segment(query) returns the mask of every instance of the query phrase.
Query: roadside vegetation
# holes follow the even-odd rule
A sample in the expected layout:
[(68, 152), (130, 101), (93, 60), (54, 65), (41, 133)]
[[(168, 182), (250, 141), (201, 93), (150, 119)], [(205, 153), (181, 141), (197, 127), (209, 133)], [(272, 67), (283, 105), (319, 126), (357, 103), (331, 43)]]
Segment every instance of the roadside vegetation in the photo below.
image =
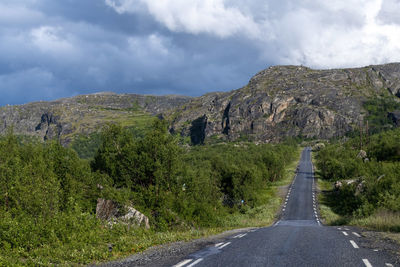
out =
[[(400, 128), (369, 136), (355, 137), (343, 143), (328, 144), (316, 154), (316, 164), (320, 181), (319, 186), (322, 191), (320, 198), (322, 216), (327, 224), (335, 225), (340, 224), (358, 225), (371, 229), (382, 231), (400, 232)], [(333, 187), (336, 182), (336, 189)]]
[[(276, 195), (277, 187), (289, 181), (299, 154), (298, 146), (291, 144), (269, 145), (257, 145), (249, 143), (235, 143), (188, 147), (178, 145), (178, 140), (167, 132), (167, 124), (163, 121), (156, 119), (151, 126), (140, 136), (121, 126), (109, 124), (97, 135), (99, 147), (92, 159), (86, 152), (90, 150), (80, 150), (89, 159), (81, 159), (73, 149), (64, 147), (55, 142), (44, 143), (19, 139), (11, 132), (0, 140), (0, 265), (76, 265), (100, 262), (142, 251), (151, 246), (176, 241), (200, 237), (236, 227), (261, 226), (271, 224), (282, 200)], [(113, 225), (95, 218), (97, 198), (111, 199), (122, 205), (132, 205), (150, 219), (150, 229), (119, 223)], [(93, 145), (87, 140), (82, 140), (88, 144)]]

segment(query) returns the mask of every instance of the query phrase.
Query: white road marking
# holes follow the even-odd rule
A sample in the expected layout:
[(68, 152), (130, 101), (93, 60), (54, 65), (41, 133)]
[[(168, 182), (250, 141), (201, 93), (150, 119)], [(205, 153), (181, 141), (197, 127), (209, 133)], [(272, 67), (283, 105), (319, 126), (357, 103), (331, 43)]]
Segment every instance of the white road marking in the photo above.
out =
[(247, 235), (247, 233), (243, 234), (240, 234), (232, 238), (241, 238)]
[(181, 267), (191, 262), (193, 260), (191, 259), (187, 259), (183, 261), (182, 261), (175, 265), (172, 266), (174, 267)]
[(237, 238), (242, 234), (239, 234), (235, 236), (232, 238)]
[(389, 267), (393, 267), (395, 266), (389, 263), (384, 264)]
[(349, 231), (349, 229), (347, 228), (343, 228), (347, 231)]
[(223, 245), (218, 248), (221, 249), (231, 244), (231, 242), (228, 242)]
[(277, 226), (280, 222), (281, 221), (277, 221), (274, 226)]
[(350, 242), (354, 248), (358, 249), (360, 247), (352, 240), (350, 240)]
[(336, 229), (341, 230), (340, 226), (339, 228)]
[(285, 208), (282, 210), (285, 211)]
[(203, 260), (203, 258), (200, 258), (198, 259), (189, 265), (185, 267), (190, 267), (194, 266)]
[(376, 252), (380, 251), (377, 249), (372, 250), (375, 252)]
[(355, 236), (360, 237), (361, 237), (358, 233), (354, 232), (352, 232)]
[(222, 245), (223, 244), (225, 243), (222, 242), (220, 243), (215, 244), (215, 247), (218, 247)]
[(348, 236), (348, 233), (344, 231), (341, 232), (346, 236)]
[(372, 264), (367, 260), (369, 259), (363, 259), (363, 261), (366, 267), (372, 267)]

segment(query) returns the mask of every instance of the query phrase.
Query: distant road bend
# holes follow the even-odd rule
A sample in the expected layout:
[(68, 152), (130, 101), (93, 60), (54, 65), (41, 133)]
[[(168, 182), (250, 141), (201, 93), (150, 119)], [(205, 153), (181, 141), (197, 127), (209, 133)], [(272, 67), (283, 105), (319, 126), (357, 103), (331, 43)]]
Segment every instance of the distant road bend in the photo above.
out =
[(231, 237), (224, 242), (212, 245), (185, 257), (174, 266), (179, 267), (208, 266), (337, 266), (395, 266), (393, 257), (383, 251), (375, 251), (371, 249), (362, 247), (362, 237), (357, 233), (345, 227), (332, 227), (322, 226), (319, 219), (313, 169), (311, 161), (311, 148), (305, 148), (302, 153), (297, 173), (289, 189), (282, 211), (281, 219), (272, 226), (249, 231)]

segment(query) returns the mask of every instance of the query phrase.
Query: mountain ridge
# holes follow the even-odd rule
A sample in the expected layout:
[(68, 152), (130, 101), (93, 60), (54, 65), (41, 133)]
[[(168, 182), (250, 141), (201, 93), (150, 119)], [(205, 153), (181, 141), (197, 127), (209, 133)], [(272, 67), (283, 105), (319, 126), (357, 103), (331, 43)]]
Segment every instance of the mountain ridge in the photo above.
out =
[(400, 95), (400, 63), (395, 63), (380, 65), (372, 65), (360, 68), (320, 70), (315, 70), (302, 66), (273, 66), (259, 72), (251, 78), (247, 85), (239, 89), (219, 94), (210, 94), (191, 99), (188, 104), (194, 108), (184, 107), (175, 111), (171, 114), (172, 120), (171, 131), (186, 135), (190, 135), (195, 143), (211, 137), (226, 140), (236, 140), (241, 138), (264, 142), (278, 141), (287, 137), (303, 136), (309, 138), (320, 138), (327, 139), (343, 135), (356, 129), (363, 120), (366, 114), (363, 104), (366, 100), (382, 97), (389, 97), (397, 100)]
[(112, 122), (119, 123), (125, 126), (142, 126), (153, 116), (160, 114), (170, 121), (170, 132), (190, 136), (192, 143), (199, 144), (209, 139), (230, 140), (240, 139), (253, 141), (270, 142), (278, 141), (288, 137), (320, 138), (325, 139), (341, 136), (356, 129), (366, 116), (366, 111), (363, 106), (368, 99), (383, 98), (390, 98), (398, 102), (400, 95), (400, 63), (381, 64), (357, 68), (318, 70), (302, 66), (287, 65), (283, 66), (272, 66), (259, 72), (250, 79), (248, 84), (241, 88), (226, 92), (211, 92), (198, 97), (172, 95), (158, 96), (154, 95), (120, 94), (109, 92), (102, 92), (49, 101), (34, 102), (26, 104), (0, 107), (0, 133), (4, 134), (11, 125), (15, 133), (36, 137), (42, 140), (58, 138), (64, 145), (68, 145), (78, 134), (88, 134), (98, 131), (105, 123)]

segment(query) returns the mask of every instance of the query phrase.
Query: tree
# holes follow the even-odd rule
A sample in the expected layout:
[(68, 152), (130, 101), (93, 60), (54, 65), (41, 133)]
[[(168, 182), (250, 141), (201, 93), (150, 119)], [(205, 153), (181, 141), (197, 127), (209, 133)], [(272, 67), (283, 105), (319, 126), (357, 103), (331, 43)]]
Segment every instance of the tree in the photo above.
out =
[(167, 122), (156, 119), (143, 138), (134, 140), (128, 131), (117, 125), (109, 125), (104, 128), (102, 134), (102, 143), (96, 155), (92, 164), (92, 168), (108, 174), (113, 180), (116, 187), (126, 187), (138, 189), (146, 189), (152, 186), (156, 188), (156, 195), (161, 190), (171, 190), (173, 186), (179, 163), (179, 154), (180, 149), (175, 139), (167, 132)]

